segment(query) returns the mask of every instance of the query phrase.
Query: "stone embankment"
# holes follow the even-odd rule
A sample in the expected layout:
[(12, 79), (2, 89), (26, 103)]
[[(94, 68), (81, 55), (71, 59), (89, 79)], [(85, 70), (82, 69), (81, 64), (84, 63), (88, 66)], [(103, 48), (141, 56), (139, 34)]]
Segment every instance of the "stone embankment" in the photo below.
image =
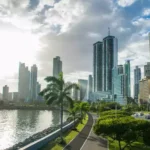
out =
[[(33, 135), (28, 138), (27, 138), (22, 142), (20, 142), (16, 144), (9, 148), (5, 149), (6, 150), (17, 150), (31, 143), (32, 142), (33, 142), (51, 133), (55, 131), (60, 128), (60, 125), (54, 127), (50, 127), (44, 130)], [(67, 125), (69, 122), (67, 121), (65, 122), (64, 122), (63, 126)]]

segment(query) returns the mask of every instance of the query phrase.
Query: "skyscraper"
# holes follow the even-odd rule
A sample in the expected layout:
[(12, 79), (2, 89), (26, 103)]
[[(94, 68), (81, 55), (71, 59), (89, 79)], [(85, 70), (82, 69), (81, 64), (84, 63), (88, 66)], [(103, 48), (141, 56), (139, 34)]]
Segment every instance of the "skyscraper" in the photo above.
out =
[(26, 101), (29, 99), (29, 93), (30, 79), (30, 70), (29, 72), (28, 67), (26, 67), (24, 63), (19, 63), (19, 79), (18, 88), (19, 96), (19, 100)]
[(113, 67), (117, 67), (118, 61), (118, 39), (113, 36), (108, 35), (108, 36), (103, 39), (103, 42), (96, 42), (93, 46), (94, 51), (93, 52), (93, 69), (94, 87), (94, 92), (98, 92), (102, 91), (107, 92), (112, 92), (112, 71)]
[(87, 94), (87, 83), (88, 81), (87, 80), (79, 79), (78, 82), (80, 89), (80, 100), (85, 100), (87, 97), (86, 98)]
[(37, 66), (35, 65), (34, 64), (31, 68), (30, 82), (30, 98), (32, 101), (36, 100), (37, 96)]
[(137, 101), (138, 100), (139, 88), (139, 82), (141, 79), (141, 70), (137, 65), (136, 68), (134, 70), (134, 97)]
[(72, 99), (75, 100), (79, 100), (79, 90), (75, 88), (73, 88), (72, 91)]
[(9, 88), (6, 84), (3, 88), (3, 100), (9, 100)]
[(103, 39), (103, 52), (102, 56), (103, 60), (102, 64), (103, 64), (103, 91), (110, 91), (111, 93), (112, 89), (112, 71), (113, 67), (117, 67), (118, 63), (118, 42), (117, 38), (113, 37), (115, 36), (108, 36)]
[(93, 69), (94, 85), (94, 92), (101, 91), (102, 91), (103, 84), (102, 83), (103, 79), (102, 68), (103, 64), (102, 63), (103, 57), (102, 52), (103, 54), (103, 43), (98, 41), (98, 43), (97, 41), (94, 45), (93, 43), (93, 51), (94, 49), (93, 54)]
[(144, 76), (149, 78), (150, 76), (150, 62), (147, 62), (146, 66), (145, 64), (144, 67)]
[(126, 97), (131, 97), (131, 89), (130, 76), (130, 60), (127, 60), (124, 66), (125, 82), (125, 93)]
[(54, 58), (53, 59), (53, 76), (58, 78), (59, 75), (62, 71), (62, 61), (61, 61), (59, 56), (58, 56)]
[(41, 91), (41, 83), (40, 85), (38, 81), (37, 83), (36, 92), (36, 100), (40, 101), (42, 99), (40, 95), (39, 94)]
[(90, 95), (92, 94), (93, 90), (93, 79), (92, 75), (89, 75), (88, 80), (87, 94), (87, 99), (90, 100)]
[(149, 39), (149, 53), (150, 51), (150, 31), (148, 35)]
[(118, 65), (118, 66), (113, 68), (112, 71), (113, 69), (112, 75), (113, 73), (113, 78), (112, 82), (113, 80), (112, 89), (113, 99), (117, 102), (123, 105), (126, 104), (125, 88), (125, 75), (123, 71), (123, 65)]

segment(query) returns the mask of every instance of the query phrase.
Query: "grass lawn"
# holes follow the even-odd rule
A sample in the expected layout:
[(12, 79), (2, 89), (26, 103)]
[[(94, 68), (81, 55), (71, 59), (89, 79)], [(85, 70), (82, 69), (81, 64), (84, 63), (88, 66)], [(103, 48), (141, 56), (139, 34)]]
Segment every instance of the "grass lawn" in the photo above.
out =
[[(83, 124), (79, 123), (76, 127), (78, 131), (76, 131), (72, 130), (66, 133), (64, 133), (64, 136), (63, 136), (67, 144), (78, 135), (78, 134), (84, 127), (88, 120), (88, 115), (86, 115), (85, 119), (82, 120)], [(54, 141), (49, 143), (45, 146), (45, 147), (40, 150), (61, 150), (64, 148), (62, 146), (58, 144)]]
[[(124, 149), (127, 150), (132, 150), (130, 149), (135, 150), (150, 150), (150, 147), (145, 147), (145, 145), (141, 142), (143, 141), (139, 141), (135, 142), (131, 145), (134, 146), (129, 149), (128, 147)], [(115, 141), (113, 140), (109, 137), (106, 138), (109, 140), (109, 150), (119, 150), (118, 141)], [(121, 142), (122, 148), (125, 144), (125, 142)]]

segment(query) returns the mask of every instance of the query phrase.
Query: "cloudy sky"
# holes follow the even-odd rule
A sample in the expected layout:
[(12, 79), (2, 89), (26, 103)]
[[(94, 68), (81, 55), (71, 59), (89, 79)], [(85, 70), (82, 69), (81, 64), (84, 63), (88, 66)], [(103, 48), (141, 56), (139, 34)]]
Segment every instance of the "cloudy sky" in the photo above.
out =
[[(82, 78), (86, 79), (89, 74), (92, 73), (92, 65), (93, 51), (92, 44), (97, 41), (101, 41), (104, 37), (108, 35), (108, 27), (111, 27), (111, 34), (117, 37), (119, 42), (119, 64), (123, 64), (126, 59), (131, 59), (132, 70), (137, 65), (143, 68), (143, 65), (148, 61), (150, 61), (149, 47), (148, 42), (148, 33), (150, 30), (150, 0), (0, 0), (0, 71), (1, 69), (0, 78), (0, 90), (6, 83), (10, 87), (10, 91), (17, 91), (18, 79), (18, 67), (19, 61), (24, 62), (30, 67), (32, 64), (36, 63), (39, 69), (38, 74), (39, 80), (44, 86), (43, 78), (48, 75), (52, 75), (52, 58), (58, 55), (61, 56), (63, 63), (63, 69), (66, 81), (77, 81), (78, 78)], [(131, 76), (133, 79), (133, 72)]]

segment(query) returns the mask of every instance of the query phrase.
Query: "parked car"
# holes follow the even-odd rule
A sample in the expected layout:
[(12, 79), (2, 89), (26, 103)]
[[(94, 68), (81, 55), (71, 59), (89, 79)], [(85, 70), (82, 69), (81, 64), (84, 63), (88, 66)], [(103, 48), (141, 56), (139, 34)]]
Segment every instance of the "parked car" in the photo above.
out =
[(140, 111), (139, 115), (142, 116), (145, 114), (141, 112)]

